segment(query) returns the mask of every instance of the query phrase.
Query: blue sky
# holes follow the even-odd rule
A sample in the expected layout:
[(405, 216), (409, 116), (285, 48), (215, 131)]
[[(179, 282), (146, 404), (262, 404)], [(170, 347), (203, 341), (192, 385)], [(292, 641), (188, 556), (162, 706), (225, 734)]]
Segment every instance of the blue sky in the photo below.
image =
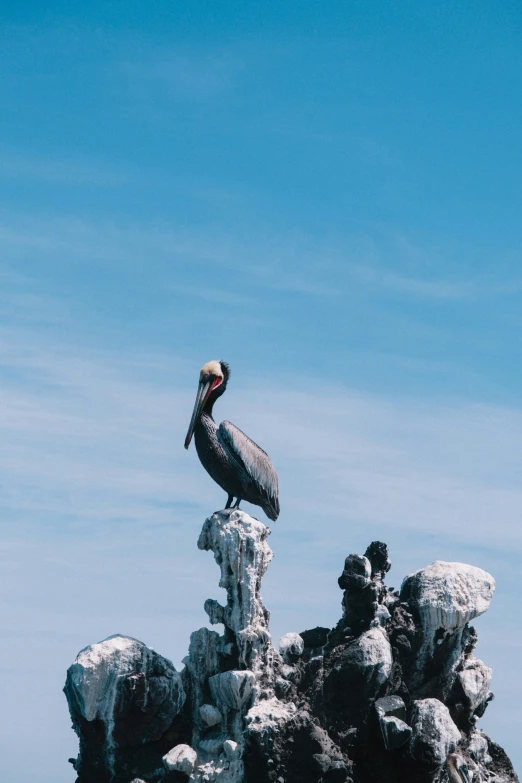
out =
[(117, 632), (137, 636), (180, 665), (191, 631), (205, 623), (204, 599), (219, 596), (217, 567), (195, 544), (203, 520), (224, 498), (183, 444), (201, 364), (214, 357), (230, 361), (233, 378), (215, 413), (236, 423), (269, 451), (280, 473), (282, 514), (270, 538), (275, 554), (263, 588), (275, 635), (338, 620), (341, 595), (336, 583), (345, 556), (378, 538), (388, 542), (393, 560), (390, 584), (437, 558), (469, 562), (491, 570), (499, 585), (489, 614), (478, 620), (479, 654), (494, 670), (495, 700), (481, 723), (521, 767), (518, 662), (522, 645), (517, 603), (521, 548), (522, 333), (521, 196), (521, 7), (513, 2), (195, 3), (195, 2), (3, 3), (0, 15), (0, 335), (1, 593), (3, 723), (0, 732), (0, 777), (7, 782), (66, 783), (75, 779), (66, 761), (77, 749), (61, 691), (67, 667), (81, 647)]

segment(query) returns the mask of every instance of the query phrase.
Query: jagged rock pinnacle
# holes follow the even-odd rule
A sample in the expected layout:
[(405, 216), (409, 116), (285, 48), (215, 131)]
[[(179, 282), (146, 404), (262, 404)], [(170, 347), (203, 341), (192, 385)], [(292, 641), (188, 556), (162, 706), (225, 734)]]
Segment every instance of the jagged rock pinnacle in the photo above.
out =
[(491, 669), (473, 655), (478, 635), (469, 622), (487, 610), (494, 590), (493, 576), (466, 564), (437, 562), (405, 578), (400, 595), (383, 583), (390, 566), (386, 544), (373, 541), (363, 555), (348, 555), (338, 584), (343, 591), (342, 615), (336, 627), (286, 633), (275, 650), (269, 631), (269, 615), (261, 599), (261, 582), (273, 555), (267, 541), (270, 529), (237, 508), (213, 513), (205, 522), (198, 541), (199, 549), (212, 551), (220, 570), (219, 586), (226, 591), (226, 604), (210, 597), (204, 605), (212, 625), (221, 626), (222, 633), (204, 627), (192, 633), (183, 672), (177, 673), (171, 663), (134, 639), (118, 636), (83, 650), (69, 670), (65, 692), (81, 747), (74, 765), (81, 783), (315, 783), (438, 783), (494, 780), (498, 783), (518, 781), (505, 752), (476, 727), (491, 698)]

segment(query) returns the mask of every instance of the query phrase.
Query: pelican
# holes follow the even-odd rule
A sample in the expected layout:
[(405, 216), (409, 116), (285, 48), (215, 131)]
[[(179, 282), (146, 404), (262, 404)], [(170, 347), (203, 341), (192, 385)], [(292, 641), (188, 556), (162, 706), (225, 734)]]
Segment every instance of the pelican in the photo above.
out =
[(224, 489), (228, 496), (225, 508), (230, 508), (234, 498), (238, 499), (232, 508), (238, 508), (242, 499), (261, 507), (270, 520), (275, 521), (279, 515), (278, 478), (269, 456), (253, 441), (232, 423), (224, 421), (217, 427), (212, 415), (214, 403), (225, 392), (231, 369), (225, 362), (214, 360), (204, 365), (200, 372), (199, 384), (192, 416), (184, 445), (187, 450), (194, 434), (197, 454), (203, 466), (216, 483)]

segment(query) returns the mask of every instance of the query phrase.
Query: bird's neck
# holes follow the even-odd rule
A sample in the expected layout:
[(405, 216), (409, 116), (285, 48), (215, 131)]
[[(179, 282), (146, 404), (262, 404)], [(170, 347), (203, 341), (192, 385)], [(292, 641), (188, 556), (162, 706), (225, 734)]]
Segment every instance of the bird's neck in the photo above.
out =
[(201, 415), (202, 417), (206, 415), (211, 419), (213, 420), (213, 408), (215, 400), (211, 398), (207, 401), (207, 402), (204, 409), (203, 410)]
[(196, 424), (194, 431), (195, 443), (199, 454), (199, 448), (205, 448), (205, 444), (208, 444), (208, 441), (213, 439), (217, 430), (217, 426), (211, 415), (206, 408), (201, 414)]
[(215, 428), (215, 423), (212, 414), (212, 405), (210, 406), (206, 406), (202, 412), (199, 421), (203, 425), (212, 423)]

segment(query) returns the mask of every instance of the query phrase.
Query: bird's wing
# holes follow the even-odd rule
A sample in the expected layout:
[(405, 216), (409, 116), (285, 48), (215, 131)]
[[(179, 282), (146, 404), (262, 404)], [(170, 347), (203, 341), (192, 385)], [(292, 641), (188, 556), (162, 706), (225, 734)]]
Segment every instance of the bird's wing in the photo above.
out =
[(267, 453), (238, 428), (228, 421), (223, 421), (218, 428), (217, 436), (223, 446), (229, 450), (234, 458), (241, 464), (257, 486), (263, 496), (270, 502), (277, 514), (279, 513), (278, 488), (278, 476)]

